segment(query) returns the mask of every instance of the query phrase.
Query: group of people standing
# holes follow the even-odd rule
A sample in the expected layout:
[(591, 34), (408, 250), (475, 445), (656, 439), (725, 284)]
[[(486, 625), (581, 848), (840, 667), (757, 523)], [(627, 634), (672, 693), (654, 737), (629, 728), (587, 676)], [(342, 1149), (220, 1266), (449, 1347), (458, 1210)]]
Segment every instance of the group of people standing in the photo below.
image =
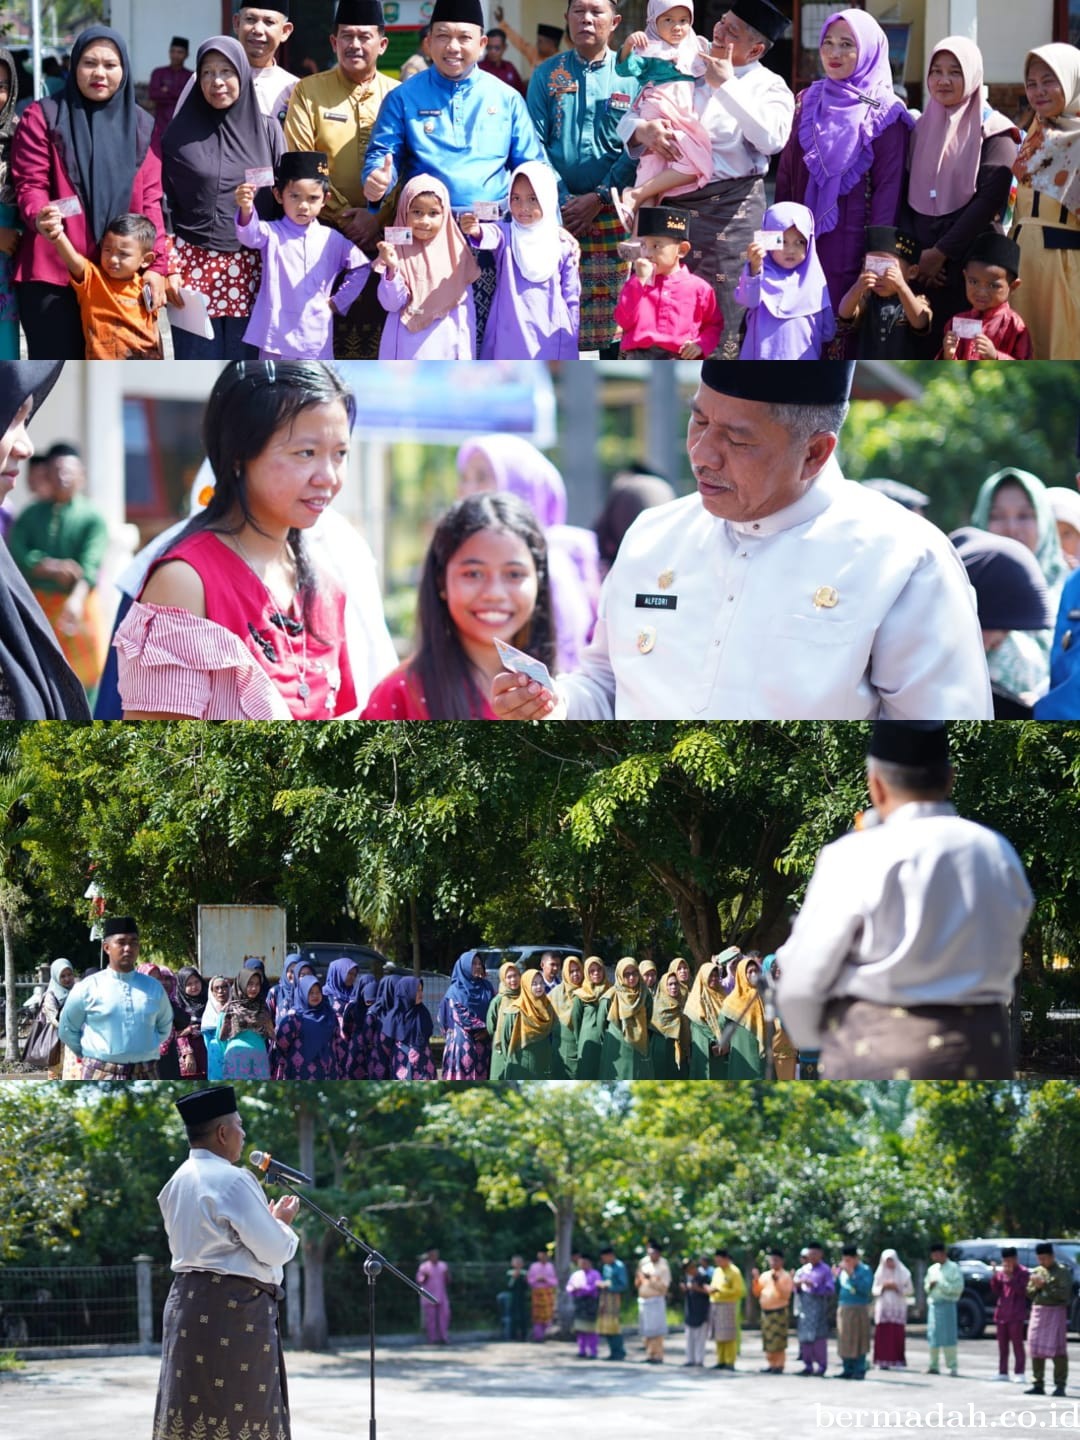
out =
[[(582, 352), (771, 358), (861, 355), (962, 358), (1075, 358), (1080, 351), (1076, 277), (1075, 132), (1080, 124), (1080, 51), (1068, 43), (1037, 46), (1022, 61), (1030, 124), (1026, 132), (984, 103), (981, 52), (965, 37), (947, 36), (929, 54), (924, 112), (916, 119), (895, 93), (885, 31), (861, 9), (830, 13), (819, 32), (822, 76), (797, 96), (762, 60), (790, 22), (769, 0), (734, 0), (707, 40), (693, 31), (693, 0), (649, 0), (646, 28), (622, 39), (616, 0), (571, 0), (565, 16), (569, 46), (537, 61), (525, 95), (487, 57), (482, 0), (436, 0), (424, 46), (431, 63), (399, 83), (377, 69), (388, 43), (381, 0), (338, 0), (329, 37), (336, 65), (298, 80), (274, 61), (291, 28), (288, 0), (271, 12), (240, 6), (232, 35), (211, 36), (196, 47), (194, 65), (154, 73), (155, 118), (139, 107), (125, 37), (101, 25), (79, 34), (64, 87), (15, 118), (15, 61), (0, 51), (0, 317), (13, 358), (21, 322), (32, 358), (161, 357), (156, 314), (168, 299), (177, 358), (570, 358)], [(776, 209), (766, 214), (764, 179), (777, 156)], [(193, 300), (202, 317), (194, 327), (179, 314)], [(980, 327), (949, 332), (956, 314)], [(186, 58), (187, 39), (174, 36), (178, 62)]]

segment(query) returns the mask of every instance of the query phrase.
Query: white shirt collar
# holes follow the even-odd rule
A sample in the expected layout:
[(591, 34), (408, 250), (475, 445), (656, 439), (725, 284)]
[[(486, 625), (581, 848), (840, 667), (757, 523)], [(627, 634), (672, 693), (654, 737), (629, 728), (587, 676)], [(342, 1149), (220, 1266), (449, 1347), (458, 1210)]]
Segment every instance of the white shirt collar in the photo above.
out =
[(831, 457), (823, 470), (800, 498), (787, 507), (753, 521), (727, 522), (736, 534), (757, 537), (767, 536), (795, 528), (823, 513), (837, 496), (841, 484), (845, 483), (835, 459)]

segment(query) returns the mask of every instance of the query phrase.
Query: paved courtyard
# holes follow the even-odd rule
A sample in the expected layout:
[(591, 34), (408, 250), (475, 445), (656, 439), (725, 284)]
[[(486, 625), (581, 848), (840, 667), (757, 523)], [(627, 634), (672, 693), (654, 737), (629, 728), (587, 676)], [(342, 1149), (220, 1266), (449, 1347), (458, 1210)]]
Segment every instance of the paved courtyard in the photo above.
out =
[[(577, 1362), (571, 1346), (553, 1342), (541, 1347), (502, 1343), (378, 1350), (378, 1435), (381, 1440), (412, 1440), (427, 1433), (448, 1440), (504, 1435), (514, 1440), (577, 1440), (653, 1440), (693, 1434), (739, 1440), (846, 1432), (869, 1440), (914, 1431), (1001, 1437), (1080, 1431), (1080, 1383), (1067, 1400), (1024, 1398), (1020, 1385), (992, 1383), (997, 1353), (992, 1337), (961, 1346), (961, 1378), (927, 1376), (925, 1340), (908, 1337), (909, 1371), (871, 1373), (863, 1383), (757, 1375), (759, 1337), (747, 1334), (736, 1374), (683, 1369), (681, 1336), (669, 1341), (669, 1361), (663, 1368), (636, 1364), (641, 1349), (630, 1340), (631, 1364)], [(138, 1356), (28, 1362), (18, 1374), (0, 1377), (0, 1408), (5, 1436), (48, 1436), (50, 1440), (96, 1440), (103, 1436), (149, 1440), (157, 1372), (156, 1358)], [(352, 1440), (368, 1431), (367, 1351), (360, 1347), (330, 1354), (290, 1352), (288, 1359), (294, 1440)]]

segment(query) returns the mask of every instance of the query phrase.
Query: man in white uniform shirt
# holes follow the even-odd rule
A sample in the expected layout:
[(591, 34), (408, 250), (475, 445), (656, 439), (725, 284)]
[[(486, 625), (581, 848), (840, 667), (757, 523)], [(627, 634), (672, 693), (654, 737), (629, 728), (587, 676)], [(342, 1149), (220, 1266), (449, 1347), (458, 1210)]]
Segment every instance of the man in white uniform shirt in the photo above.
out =
[(959, 817), (947, 798), (954, 782), (945, 727), (941, 724), (880, 722), (874, 728), (867, 765), (872, 822), (822, 849), (791, 936), (778, 953), (778, 1003), (785, 1028), (800, 1047), (821, 1049), (821, 1073), (831, 1080), (904, 1078), (966, 1080), (1009, 1079), (1013, 1073), (1007, 1008), (1022, 961), (1022, 940), (1034, 902), (1022, 865), (1011, 845), (998, 833)]
[(295, 1254), (299, 1238), (291, 1228), (300, 1203), (292, 1194), (269, 1205), (253, 1174), (235, 1167), (242, 1155), (245, 1136), (232, 1087), (222, 1086), (193, 1093), (176, 1102), (186, 1129), (191, 1153), (157, 1196), (168, 1236), (175, 1278), (164, 1309), (162, 1360), (152, 1440), (186, 1440), (199, 1433), (234, 1440), (242, 1434), (254, 1440), (290, 1440), (290, 1427), (285, 1372), (278, 1323), (284, 1264)]
[[(793, 122), (794, 96), (781, 75), (761, 64), (763, 57), (789, 26), (789, 18), (767, 0), (734, 0), (714, 27), (712, 51), (705, 57), (706, 73), (694, 88), (694, 110), (711, 141), (713, 174), (709, 184), (696, 191), (671, 197), (670, 204), (690, 214), (688, 269), (712, 285), (724, 315), (724, 329), (718, 354), (733, 359), (739, 355), (742, 307), (734, 301), (734, 291), (753, 232), (761, 227), (765, 209), (764, 181), (771, 160), (787, 143)], [(634, 156), (647, 147), (671, 163), (680, 158), (675, 132), (666, 120), (640, 122), (629, 114), (616, 129)]]
[(974, 594), (954, 548), (937, 528), (883, 497), (843, 478), (833, 458), (854, 370), (843, 362), (733, 362), (705, 361), (691, 409), (687, 445), (698, 493), (645, 511), (628, 530), (604, 586), (595, 633), (578, 670), (556, 679), (556, 697), (522, 675), (499, 674), (493, 684), (493, 708), (504, 719), (745, 719), (992, 718), (992, 700)]

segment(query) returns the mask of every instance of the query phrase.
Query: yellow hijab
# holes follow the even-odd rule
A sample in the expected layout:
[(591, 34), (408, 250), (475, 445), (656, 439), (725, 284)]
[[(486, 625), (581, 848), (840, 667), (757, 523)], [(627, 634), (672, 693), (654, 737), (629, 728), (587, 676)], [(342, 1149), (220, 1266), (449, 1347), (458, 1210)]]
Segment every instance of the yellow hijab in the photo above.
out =
[(722, 1012), (727, 1018), (735, 1020), (754, 1035), (759, 1047), (759, 1053), (763, 1056), (765, 1052), (766, 1023), (763, 1004), (760, 994), (747, 977), (746, 970), (750, 961), (746, 956), (737, 962), (735, 973), (735, 984), (733, 990), (723, 1001)]
[(653, 972), (657, 977), (657, 984), (659, 987), (660, 971), (655, 961), (649, 959), (640, 963), (639, 968), (643, 983), (645, 983), (645, 973), (647, 970)]
[(524, 971), (519, 995), (507, 1001), (502, 1014), (514, 1014), (514, 1019), (507, 1052), (512, 1055), (546, 1037), (554, 1026), (555, 1014), (546, 994), (539, 996), (533, 994), (531, 987), (533, 977), (541, 975), (537, 969), (532, 969)]
[(648, 1047), (648, 1009), (645, 998), (646, 988), (642, 980), (634, 991), (625, 984), (625, 977), (628, 967), (637, 965), (633, 957), (625, 957), (617, 963), (615, 974), (615, 984), (610, 994), (608, 1018), (621, 1032), (625, 1041), (640, 1054), (646, 1054)]
[[(683, 957), (675, 957), (670, 963), (662, 979), (669, 975), (675, 975), (679, 983), (684, 1002), (688, 996), (694, 973), (692, 964)], [(685, 983), (678, 977), (677, 968), (683, 964), (687, 964), (691, 975), (691, 980), (690, 984)]]
[(571, 1027), (574, 997), (584, 988), (584, 982), (578, 986), (571, 985), (568, 976), (568, 968), (572, 963), (584, 968), (580, 959), (575, 956), (567, 956), (561, 970), (561, 983), (548, 993), (548, 999), (561, 1024), (567, 1028)]
[(669, 968), (661, 981), (653, 1001), (650, 1027), (675, 1042), (676, 1065), (681, 1068), (689, 1051), (689, 1022), (683, 1012), (685, 997), (684, 988), (675, 976), (680, 992), (679, 997), (673, 997), (667, 992), (666, 983), (668, 976), (674, 976), (674, 971)]
[(709, 988), (707, 982), (709, 975), (720, 970), (718, 962), (711, 961), (702, 965), (695, 977), (684, 1007), (684, 1013), (689, 1019), (705, 1026), (717, 1040), (721, 1039), (725, 1023), (723, 1006), (724, 994), (722, 990)]
[[(586, 978), (576, 992), (577, 998), (587, 1005), (594, 1005), (610, 993), (610, 989), (606, 981), (606, 969), (598, 956), (590, 956), (584, 961), (583, 966)], [(588, 976), (589, 967), (595, 964), (599, 965), (604, 973), (605, 979), (597, 986)]]

